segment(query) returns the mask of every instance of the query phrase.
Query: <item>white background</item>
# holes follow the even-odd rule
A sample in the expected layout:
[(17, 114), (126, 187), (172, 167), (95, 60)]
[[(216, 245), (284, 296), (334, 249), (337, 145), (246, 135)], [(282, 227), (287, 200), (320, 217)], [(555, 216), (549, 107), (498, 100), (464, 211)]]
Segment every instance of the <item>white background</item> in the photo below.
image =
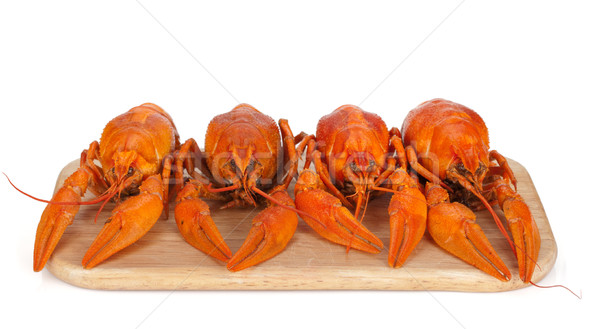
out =
[(381, 328), (392, 326), (437, 325), (444, 328), (573, 326), (582, 327), (598, 321), (591, 312), (598, 309), (597, 259), (598, 209), (598, 129), (600, 58), (598, 4), (591, 1), (540, 2), (430, 1), (408, 2), (306, 1), (292, 5), (275, 1), (203, 3), (140, 0), (86, 4), (76, 1), (0, 3), (0, 170), (9, 174), (19, 186), (36, 196), (50, 198), (59, 171), (97, 138), (108, 120), (140, 103), (153, 102), (165, 108), (173, 117), (183, 138), (194, 137), (202, 144), (207, 123), (215, 115), (232, 109), (238, 102), (247, 102), (275, 118), (288, 118), (294, 131), (314, 132), (318, 118), (345, 103), (360, 104), (363, 109), (380, 114), (390, 126), (400, 126), (407, 112), (425, 100), (440, 96), (472, 107), (483, 117), (489, 128), (492, 147), (528, 168), (547, 212), (560, 251), (555, 267), (540, 284), (564, 284), (584, 295), (581, 301), (562, 289), (529, 288), (505, 293), (395, 292), (110, 292), (81, 289), (59, 281), (46, 270), (40, 273), (32, 272), (32, 252), (35, 229), (44, 206), (17, 193), (4, 181), (0, 183), (2, 218), (0, 250), (3, 310), (0, 321), (29, 327), (60, 323), (66, 327), (82, 326), (155, 327), (188, 324), (207, 327), (233, 325), (312, 327), (318, 325)]

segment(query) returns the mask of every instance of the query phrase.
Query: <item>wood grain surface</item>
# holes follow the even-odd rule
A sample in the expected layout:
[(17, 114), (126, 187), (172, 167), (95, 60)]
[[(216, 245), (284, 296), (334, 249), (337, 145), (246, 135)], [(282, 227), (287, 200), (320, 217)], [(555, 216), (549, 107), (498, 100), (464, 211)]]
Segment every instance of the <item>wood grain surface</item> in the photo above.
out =
[[(208, 256), (187, 244), (180, 235), (173, 218), (173, 203), (168, 221), (162, 217), (147, 234), (133, 245), (123, 250), (91, 270), (83, 270), (81, 263), (82, 257), (110, 214), (115, 204), (108, 204), (95, 224), (93, 220), (99, 206), (82, 206), (72, 225), (68, 227), (47, 265), (48, 270), (61, 280), (84, 288), (116, 290), (313, 290), (317, 289), (366, 290), (433, 290), (456, 291), (506, 291), (528, 286), (518, 279), (517, 262), (508, 244), (496, 227), (490, 214), (484, 211), (477, 212), (478, 222), (494, 247), (511, 271), (513, 278), (510, 282), (502, 282), (465, 263), (438, 247), (427, 233), (402, 268), (394, 269), (387, 266), (387, 249), (376, 255), (355, 251), (347, 253), (345, 247), (331, 243), (318, 235), (300, 219), (296, 233), (285, 250), (274, 258), (260, 265), (235, 273), (229, 272), (223, 263)], [(542, 204), (526, 169), (515, 161), (509, 160), (519, 183), (519, 192), (527, 202), (538, 225), (541, 236), (541, 248), (538, 261), (539, 267), (534, 273), (533, 282), (539, 281), (550, 271), (556, 260), (557, 246)], [(233, 253), (240, 247), (250, 229), (251, 219), (261, 210), (252, 208), (219, 210), (220, 202), (208, 201), (216, 224)], [(389, 246), (389, 218), (387, 212), (388, 197), (383, 196), (370, 202), (364, 221), (366, 227), (383, 240), (385, 246)], [(78, 166), (79, 159), (67, 165), (58, 177), (56, 189)]]

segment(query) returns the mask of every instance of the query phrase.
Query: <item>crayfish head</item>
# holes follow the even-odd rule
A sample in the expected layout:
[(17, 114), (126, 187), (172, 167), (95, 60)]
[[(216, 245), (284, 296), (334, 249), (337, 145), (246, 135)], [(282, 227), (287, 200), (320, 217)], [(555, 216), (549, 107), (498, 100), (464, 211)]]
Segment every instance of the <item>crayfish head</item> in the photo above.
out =
[(358, 174), (362, 173), (365, 177), (366, 176), (375, 171), (376, 167), (376, 162), (372, 154), (365, 152), (354, 152), (348, 157), (347, 164), (349, 168), (354, 172)]
[(214, 178), (222, 184), (233, 184), (246, 182), (258, 172), (262, 172), (263, 168), (262, 164), (257, 158), (255, 152), (256, 147), (254, 145), (245, 143), (247, 145), (239, 145), (233, 144), (229, 146), (229, 150), (213, 155), (212, 166), (213, 166), (210, 170)]
[(368, 198), (370, 192), (375, 185), (375, 179), (380, 175), (381, 171), (374, 156), (371, 153), (363, 151), (354, 151), (349, 153), (349, 155), (342, 170), (343, 170), (344, 185), (341, 191), (347, 195), (347, 199), (352, 200), (352, 202), (356, 204), (357, 209), (360, 209), (363, 204)]
[(261, 178), (264, 168), (263, 164), (257, 158), (254, 153), (255, 147), (251, 144), (244, 147), (236, 146), (232, 146), (228, 152), (223, 152), (215, 157), (211, 171), (213, 178), (221, 184), (226, 186), (227, 190), (231, 191), (233, 198), (243, 200), (246, 204), (255, 205), (253, 190), (262, 183)]
[(458, 163), (452, 167), (448, 170), (463, 177), (468, 180), (471, 184), (478, 192), (482, 192), (483, 188), (482, 189), (484, 179), (485, 179), (487, 172), (487, 167), (481, 162), (478, 167), (473, 171), (468, 170), (463, 163)]
[(139, 156), (136, 151), (122, 151), (120, 152), (116, 152), (113, 156), (113, 165), (106, 173), (106, 178), (111, 186), (112, 190), (117, 188), (119, 195), (128, 195), (137, 194), (143, 178), (143, 174), (136, 164)]
[(482, 152), (474, 147), (466, 147), (461, 147), (451, 146), (452, 150), (455, 155), (453, 163), (449, 167), (448, 171), (452, 172), (467, 179), (476, 190), (480, 192), (483, 190), (483, 183), (488, 171), (489, 161), (487, 156), (487, 152)]
[(368, 152), (352, 152), (347, 159), (344, 169), (344, 175), (345, 181), (351, 183), (357, 193), (361, 193), (364, 195), (374, 184), (374, 180), (380, 173), (380, 171), (376, 161), (372, 154)]
[(346, 158), (345, 173), (346, 179), (355, 183), (357, 178), (362, 177), (366, 177), (375, 176), (379, 174), (379, 167), (377, 166), (377, 162), (375, 158), (371, 153), (363, 151), (354, 151), (349, 154), (347, 160)]

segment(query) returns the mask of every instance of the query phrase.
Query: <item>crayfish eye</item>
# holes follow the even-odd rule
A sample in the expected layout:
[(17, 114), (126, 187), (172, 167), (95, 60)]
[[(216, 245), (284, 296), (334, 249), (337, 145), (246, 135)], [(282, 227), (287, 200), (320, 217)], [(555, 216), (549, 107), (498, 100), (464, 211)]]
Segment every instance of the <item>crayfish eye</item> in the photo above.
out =
[(128, 175), (133, 175), (134, 171), (133, 167), (129, 167), (127, 174)]
[(358, 167), (355, 162), (351, 162), (349, 166), (350, 166), (350, 168), (352, 171), (357, 172), (359, 171)]
[(255, 165), (255, 161), (253, 160), (251, 160), (248, 165), (246, 169), (246, 172), (250, 172), (254, 170)]
[(375, 166), (376, 165), (374, 160), (370, 159), (372, 160), (369, 160), (369, 165), (367, 169), (368, 172), (373, 171), (373, 170)]
[(231, 159), (229, 163), (229, 166), (233, 169), (231, 170), (235, 170), (236, 168), (236, 164), (234, 160), (235, 159)]

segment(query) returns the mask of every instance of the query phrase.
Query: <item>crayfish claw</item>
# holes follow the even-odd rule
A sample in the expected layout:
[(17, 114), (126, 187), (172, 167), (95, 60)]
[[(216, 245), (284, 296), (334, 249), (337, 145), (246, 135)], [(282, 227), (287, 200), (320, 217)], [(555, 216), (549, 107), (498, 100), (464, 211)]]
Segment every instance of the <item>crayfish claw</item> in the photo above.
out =
[(507, 281), (511, 279), (511, 273), (493, 248), (479, 225), (475, 223), (476, 216), (469, 208), (457, 202), (450, 203), (447, 191), (435, 184), (428, 183), (426, 188), (427, 192), (427, 200), (429, 208), (427, 223), (428, 231), (436, 243), (442, 248), (471, 265), (476, 267), (502, 281)]
[(389, 203), (388, 212), (390, 216), (390, 246), (388, 254), (388, 262), (389, 266), (394, 268), (401, 267), (420, 241), (426, 229), (427, 217), (427, 205), (424, 195), (416, 188), (406, 188), (399, 192), (393, 195)]
[(62, 187), (58, 190), (44, 210), (37, 228), (36, 237), (34, 247), (34, 271), (38, 272), (42, 270), (52, 254), (67, 227), (72, 224), (74, 218), (80, 208), (79, 203), (87, 188), (90, 179), (90, 175), (85, 169), (80, 168), (68, 177), (65, 181)]
[(226, 262), (231, 258), (232, 254), (229, 248), (222, 237), (211, 216), (208, 205), (200, 199), (195, 198), (193, 199), (184, 199), (178, 202), (175, 208), (175, 219), (180, 232), (183, 237), (189, 244), (210, 256), (220, 260)]
[(500, 280), (505, 281), (510, 280), (511, 276), (510, 272), (491, 245), (479, 225), (475, 223), (475, 214), (467, 207), (459, 203), (444, 203), (431, 208), (428, 217), (428, 229), (430, 234), (439, 246), (468, 263), (493, 276)]
[[(75, 211), (61, 210), (57, 210), (51, 204), (43, 214), (40, 222), (38, 225), (34, 248), (34, 271), (38, 272), (42, 270), (56, 247), (66, 229), (73, 221)], [(70, 208), (75, 206), (66, 206)]]
[(163, 207), (162, 199), (163, 193), (162, 183), (158, 175), (147, 178), (140, 187), (140, 194), (136, 196), (131, 197), (120, 204), (112, 211), (112, 215), (107, 221), (102, 229), (87, 251), (82, 261), (83, 268), (90, 269), (94, 267), (116, 253), (132, 244), (138, 240), (148, 232), (158, 219), (162, 213)]
[(355, 219), (352, 213), (342, 205), (340, 200), (329, 193), (317, 188), (316, 182), (318, 178), (315, 173), (308, 170), (303, 171), (296, 184), (295, 191), (296, 198), (295, 199), (296, 207), (305, 213), (300, 215), (303, 220), (321, 236), (335, 243), (343, 245), (347, 247), (371, 253), (379, 253), (383, 248), (383, 244), (381, 240)]
[(519, 268), (519, 276), (525, 282), (531, 282), (532, 277), (537, 263), (541, 242), (539, 230), (528, 207), (525, 203), (520, 195), (511, 189), (507, 182), (501, 181), (496, 181), (494, 187), (499, 203), (502, 208), (508, 224), (512, 236)]
[(226, 262), (231, 258), (232, 254), (211, 217), (209, 206), (199, 197), (207, 192), (205, 187), (201, 182), (194, 180), (189, 180), (176, 196), (175, 216), (175, 220), (181, 234), (185, 241), (194, 247), (210, 256), (220, 260)]
[[(227, 265), (228, 270), (235, 272), (261, 263), (275, 256), (284, 250), (295, 232), (298, 220), (296, 213), (292, 210), (282, 207), (275, 203), (273, 203), (262, 211), (253, 219), (250, 231), (246, 239), (241, 247), (229, 261)], [(270, 195), (278, 202), (289, 207), (294, 207), (294, 202), (284, 190), (276, 190)]]

